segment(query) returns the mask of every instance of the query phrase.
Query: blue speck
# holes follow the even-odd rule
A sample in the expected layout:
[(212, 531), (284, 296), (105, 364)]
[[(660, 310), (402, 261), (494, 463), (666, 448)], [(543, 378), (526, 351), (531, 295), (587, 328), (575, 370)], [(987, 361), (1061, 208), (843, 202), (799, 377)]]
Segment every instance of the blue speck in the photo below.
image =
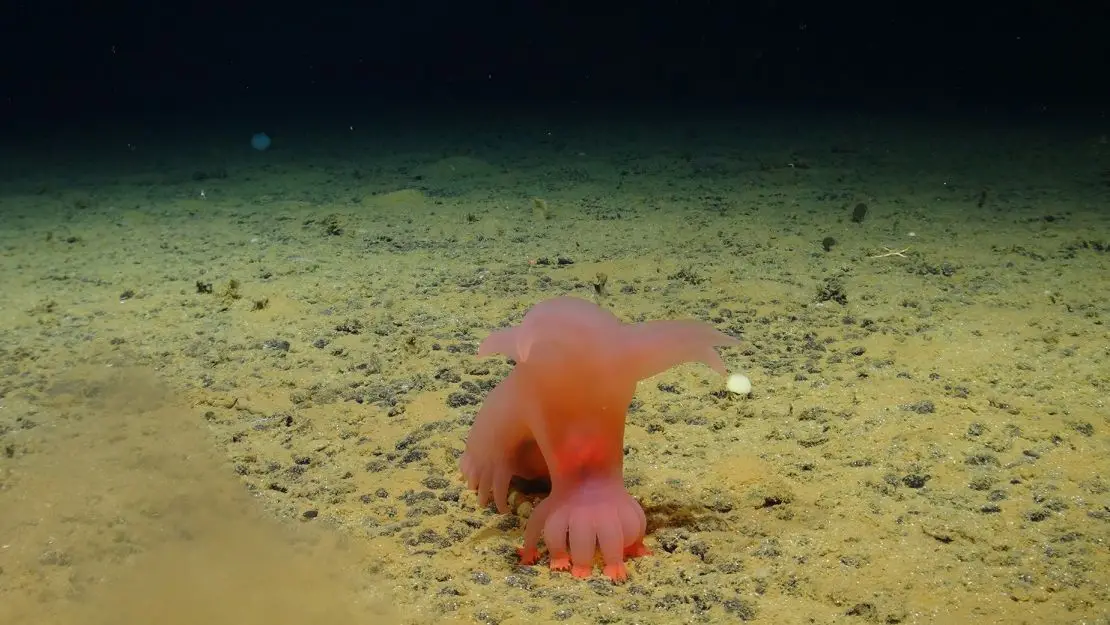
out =
[(270, 147), (271, 143), (270, 137), (265, 133), (260, 132), (253, 135), (251, 139), (251, 145), (255, 150), (264, 151)]

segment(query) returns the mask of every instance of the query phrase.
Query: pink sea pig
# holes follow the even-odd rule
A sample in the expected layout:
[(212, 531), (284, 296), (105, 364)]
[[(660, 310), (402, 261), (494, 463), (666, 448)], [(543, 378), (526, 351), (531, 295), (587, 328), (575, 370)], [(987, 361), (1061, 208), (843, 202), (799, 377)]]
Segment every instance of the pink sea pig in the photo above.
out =
[(638, 382), (684, 362), (702, 362), (724, 376), (726, 367), (713, 347), (737, 344), (737, 340), (704, 323), (691, 320), (666, 320), (627, 324), (595, 303), (572, 297), (559, 297), (536, 304), (518, 326), (493, 332), (479, 345), (479, 358), (501, 353), (516, 363), (513, 371), (487, 395), (471, 429), (459, 467), (483, 507), (492, 499), (500, 513), (509, 513), (508, 494), (512, 477), (550, 479), (551, 493), (537, 505), (526, 524), (523, 547), (519, 551), (522, 563), (533, 564), (538, 560), (541, 536), (548, 550), (551, 569), (567, 570), (577, 577), (589, 577), (598, 550), (601, 554), (604, 574), (617, 583), (628, 578), (625, 558), (645, 555), (646, 520), (641, 504), (626, 491), (623, 481), (623, 439), (626, 414)]

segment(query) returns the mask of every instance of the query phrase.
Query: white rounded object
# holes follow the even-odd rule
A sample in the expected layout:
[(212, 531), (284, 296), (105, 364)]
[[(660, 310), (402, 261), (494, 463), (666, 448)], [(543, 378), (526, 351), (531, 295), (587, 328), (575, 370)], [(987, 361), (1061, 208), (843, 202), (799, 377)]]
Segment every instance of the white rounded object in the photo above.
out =
[(742, 395), (748, 395), (752, 390), (752, 386), (749, 378), (740, 374), (731, 374), (727, 380), (726, 387), (729, 392)]

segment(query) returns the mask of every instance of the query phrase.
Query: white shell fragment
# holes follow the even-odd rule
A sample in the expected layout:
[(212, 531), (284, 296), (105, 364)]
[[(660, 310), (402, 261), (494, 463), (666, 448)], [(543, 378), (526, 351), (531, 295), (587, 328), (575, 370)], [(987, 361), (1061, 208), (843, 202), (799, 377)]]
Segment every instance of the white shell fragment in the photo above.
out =
[(729, 392), (742, 395), (748, 395), (752, 390), (752, 386), (749, 378), (740, 374), (731, 374), (727, 380), (726, 387)]

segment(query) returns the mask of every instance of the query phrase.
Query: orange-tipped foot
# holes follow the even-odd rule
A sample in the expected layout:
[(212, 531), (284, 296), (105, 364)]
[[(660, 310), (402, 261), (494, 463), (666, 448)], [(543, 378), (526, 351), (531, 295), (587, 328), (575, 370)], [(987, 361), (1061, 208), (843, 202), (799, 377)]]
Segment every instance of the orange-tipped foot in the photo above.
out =
[(573, 565), (571, 568), (571, 574), (578, 579), (586, 579), (591, 576), (593, 569), (592, 563), (588, 565)]
[(622, 563), (614, 564), (605, 565), (603, 571), (608, 578), (615, 583), (621, 583), (627, 580), (628, 576), (628, 572), (626, 566)]
[(535, 548), (522, 547), (518, 549), (518, 554), (521, 564), (526, 565), (531, 565), (536, 563), (539, 558), (539, 551)]
[(571, 561), (568, 553), (565, 552), (551, 555), (550, 560), (550, 566), (551, 570), (555, 570), (562, 571), (571, 569)]
[(624, 548), (624, 556), (627, 558), (632, 558), (646, 556), (652, 553), (643, 543), (642, 539)]

